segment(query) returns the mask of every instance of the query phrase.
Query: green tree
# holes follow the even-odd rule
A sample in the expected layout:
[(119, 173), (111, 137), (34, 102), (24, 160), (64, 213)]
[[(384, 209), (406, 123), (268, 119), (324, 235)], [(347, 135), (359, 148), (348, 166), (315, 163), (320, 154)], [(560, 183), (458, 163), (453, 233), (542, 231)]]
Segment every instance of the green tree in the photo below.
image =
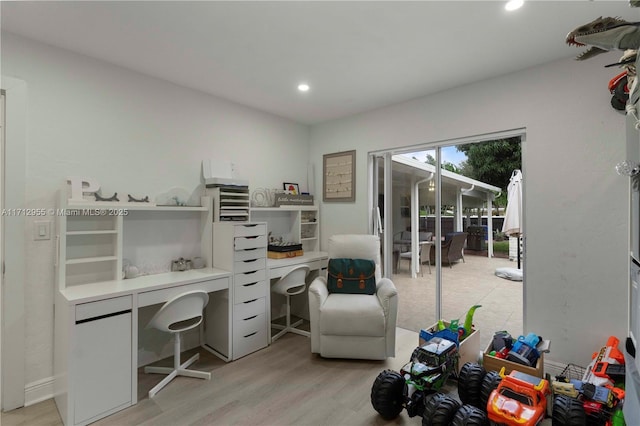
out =
[(519, 137), (498, 140), (457, 146), (457, 150), (466, 154), (467, 160), (460, 166), (461, 174), (474, 179), (502, 188), (503, 192), (495, 201), (496, 206), (505, 206), (507, 199), (506, 189), (513, 170), (522, 168), (521, 158), (521, 145)]
[[(444, 162), (441, 168), (454, 173), (461, 174), (461, 170), (459, 167), (452, 163), (448, 162)], [(425, 163), (429, 164), (434, 165), (436, 164), (436, 160), (432, 155), (428, 154), (427, 153)]]

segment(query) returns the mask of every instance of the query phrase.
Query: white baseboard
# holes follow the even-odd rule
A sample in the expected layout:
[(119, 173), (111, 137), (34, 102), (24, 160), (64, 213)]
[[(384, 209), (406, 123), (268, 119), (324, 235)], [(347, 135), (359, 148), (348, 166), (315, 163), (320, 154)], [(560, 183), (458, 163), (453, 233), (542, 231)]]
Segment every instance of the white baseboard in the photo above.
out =
[(54, 397), (54, 379), (55, 378), (51, 377), (32, 382), (25, 386), (25, 406), (29, 406), (52, 398)]

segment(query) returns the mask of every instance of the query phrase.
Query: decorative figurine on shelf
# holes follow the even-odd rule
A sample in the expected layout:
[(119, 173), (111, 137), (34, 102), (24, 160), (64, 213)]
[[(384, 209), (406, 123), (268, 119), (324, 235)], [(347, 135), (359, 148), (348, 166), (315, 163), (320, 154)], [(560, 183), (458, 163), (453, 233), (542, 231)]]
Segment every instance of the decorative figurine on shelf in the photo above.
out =
[(140, 202), (149, 203), (149, 197), (147, 196), (144, 197), (139, 199), (135, 198), (129, 194), (128, 195), (128, 202)]
[(117, 191), (113, 196), (109, 197), (103, 197), (97, 193), (94, 193), (94, 194), (96, 201), (102, 201), (115, 202), (119, 201), (118, 197), (117, 196)]

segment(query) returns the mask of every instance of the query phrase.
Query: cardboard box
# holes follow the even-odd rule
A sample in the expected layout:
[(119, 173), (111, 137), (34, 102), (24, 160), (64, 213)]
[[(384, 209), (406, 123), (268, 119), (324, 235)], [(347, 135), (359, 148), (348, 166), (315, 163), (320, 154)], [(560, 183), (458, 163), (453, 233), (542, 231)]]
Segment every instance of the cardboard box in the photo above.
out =
[(542, 340), (537, 347), (540, 354), (535, 367), (531, 367), (504, 359), (498, 358), (490, 355), (490, 352), (494, 350), (492, 346), (493, 342), (490, 341), (483, 354), (483, 367), (488, 371), (500, 371), (502, 367), (505, 367), (505, 374), (509, 374), (513, 370), (519, 371), (536, 377), (543, 378), (544, 376), (544, 353), (549, 352), (550, 344), (550, 340)]
[(303, 250), (294, 250), (296, 251), (281, 252), (269, 251), (267, 252), (268, 256), (268, 258), (273, 259), (282, 259), (295, 257), (304, 255)]
[[(458, 366), (458, 370), (467, 362), (478, 363), (480, 352), (480, 330), (473, 330), (471, 334), (462, 341), (459, 346), (459, 354), (460, 356)], [(431, 338), (433, 334), (437, 329), (437, 324), (435, 324), (427, 329), (421, 330), (419, 337), (418, 345), (421, 346), (425, 344), (427, 340)], [(445, 326), (449, 327), (449, 322), (444, 322)]]

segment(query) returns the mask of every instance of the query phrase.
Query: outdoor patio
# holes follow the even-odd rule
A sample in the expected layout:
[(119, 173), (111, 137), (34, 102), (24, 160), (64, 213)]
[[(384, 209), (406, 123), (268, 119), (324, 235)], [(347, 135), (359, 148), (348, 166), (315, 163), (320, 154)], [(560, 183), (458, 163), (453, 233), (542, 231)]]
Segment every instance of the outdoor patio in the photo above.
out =
[[(480, 331), (481, 348), (485, 348), (496, 330), (506, 330), (516, 337), (523, 334), (523, 283), (504, 279), (495, 276), (495, 269), (501, 267), (517, 267), (516, 262), (503, 258), (489, 258), (466, 253), (464, 262), (454, 263), (452, 268), (444, 264), (442, 270), (442, 319), (446, 320), (459, 319), (462, 325), (469, 308), (476, 304), (483, 305), (475, 311), (473, 322), (476, 329)], [(392, 277), (399, 294), (398, 327), (418, 332), (436, 322), (435, 311), (435, 269), (432, 265), (430, 275), (426, 264), (423, 268), (423, 276), (411, 279), (408, 260), (400, 263), (398, 273)]]

